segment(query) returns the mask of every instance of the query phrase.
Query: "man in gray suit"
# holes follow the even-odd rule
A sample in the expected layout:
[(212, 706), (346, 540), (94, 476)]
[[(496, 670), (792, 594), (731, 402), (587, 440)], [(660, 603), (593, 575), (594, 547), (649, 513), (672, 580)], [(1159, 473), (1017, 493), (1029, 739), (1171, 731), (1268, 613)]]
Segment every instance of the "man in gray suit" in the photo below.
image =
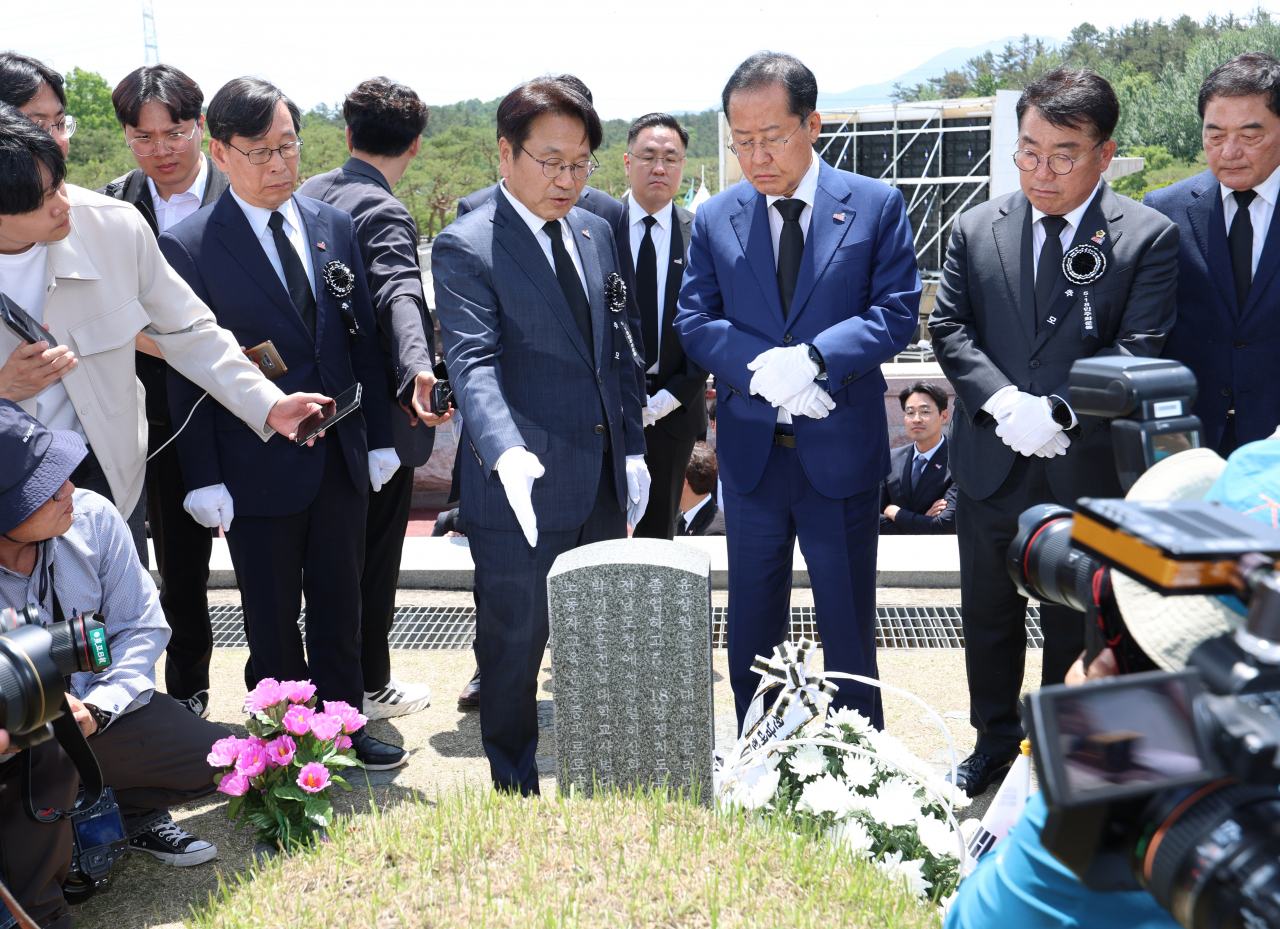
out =
[[(1005, 567), (1006, 552), (1023, 509), (1046, 502), (1070, 506), (1081, 496), (1120, 496), (1108, 421), (1076, 414), (1069, 405), (1068, 374), (1074, 360), (1101, 354), (1158, 355), (1174, 321), (1178, 227), (1161, 214), (1116, 194), (1101, 179), (1117, 147), (1111, 139), (1120, 108), (1111, 86), (1094, 72), (1058, 69), (1027, 87), (1017, 105), (1019, 144), (1012, 157), (1020, 170), (1021, 190), (973, 208), (957, 219), (929, 326), (937, 359), (958, 396), (951, 432), (951, 468), (959, 489), (956, 520), (961, 564), (961, 588), (972, 723), (978, 731), (976, 750), (959, 766), (958, 785), (975, 797), (1013, 760), (1023, 735), (1016, 706), (1024, 674), (1026, 600), (1019, 595)], [(1083, 647), (1083, 614), (1044, 603), (1039, 611), (1044, 637), (1042, 685), (1059, 684)]]
[(633, 525), (644, 514), (649, 485), (637, 382), (618, 275), (619, 261), (611, 224), (573, 206), (594, 167), (591, 155), (602, 139), (599, 118), (586, 98), (562, 81), (542, 78), (517, 87), (500, 103), (496, 119), (503, 181), (492, 200), (448, 226), (433, 243), (432, 268), (448, 371), (466, 423), (460, 506), (475, 564), (476, 649), (485, 695), (480, 707), (482, 738), (496, 788), (538, 793), (536, 686), (548, 634), (546, 578), (555, 557), (582, 544), (625, 537), (629, 513)]

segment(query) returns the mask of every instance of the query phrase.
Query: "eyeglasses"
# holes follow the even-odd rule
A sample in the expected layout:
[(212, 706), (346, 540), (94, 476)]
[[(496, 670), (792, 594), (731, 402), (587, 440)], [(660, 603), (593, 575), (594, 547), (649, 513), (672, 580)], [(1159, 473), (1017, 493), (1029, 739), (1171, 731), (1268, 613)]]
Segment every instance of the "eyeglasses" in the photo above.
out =
[(1064, 153), (1057, 153), (1047, 156), (1042, 156), (1030, 150), (1018, 150), (1013, 153), (1013, 159), (1017, 167), (1024, 172), (1033, 172), (1037, 170), (1042, 159), (1046, 161), (1050, 170), (1055, 174), (1060, 176), (1069, 174), (1075, 163), (1102, 146), (1106, 142), (1100, 142), (1087, 152), (1074, 159)]
[(794, 131), (785, 138), (769, 138), (763, 139), (759, 142), (746, 141), (729, 143), (727, 147), (735, 156), (748, 159), (752, 157), (757, 145), (767, 154), (774, 156), (782, 154), (788, 141), (805, 124), (803, 119)]
[(678, 157), (670, 156), (660, 157), (652, 154), (638, 155), (634, 153), (628, 152), (629, 156), (645, 168), (650, 169), (660, 161), (666, 169), (673, 170), (687, 160), (687, 156)]
[(591, 161), (587, 161), (571, 164), (558, 159), (542, 160), (535, 157), (521, 146), (520, 150), (533, 160), (541, 165), (544, 176), (551, 179), (557, 178), (567, 169), (571, 169), (573, 178), (580, 180), (587, 180), (599, 165)]
[(77, 127), (77, 122), (75, 118), (67, 113), (55, 123), (48, 120), (32, 120), (38, 127), (52, 135), (59, 135), (67, 139), (73, 136)]
[(190, 146), (191, 141), (200, 128), (198, 124), (186, 135), (179, 132), (173, 132), (166, 135), (160, 141), (156, 141), (146, 136), (141, 136), (130, 141), (126, 144), (137, 157), (149, 157), (157, 155), (162, 147), (166, 153), (178, 154), (185, 152)]
[(916, 407), (908, 407), (904, 409), (905, 415), (909, 417), (917, 415), (926, 416), (933, 414), (936, 411), (927, 405), (926, 406)]
[(298, 157), (303, 140), (299, 139), (286, 143), (276, 148), (264, 148), (254, 149), (246, 152), (227, 142), (229, 147), (246, 156), (251, 164), (258, 165), (266, 164), (271, 161), (272, 155), (278, 152), (282, 159), (290, 160)]

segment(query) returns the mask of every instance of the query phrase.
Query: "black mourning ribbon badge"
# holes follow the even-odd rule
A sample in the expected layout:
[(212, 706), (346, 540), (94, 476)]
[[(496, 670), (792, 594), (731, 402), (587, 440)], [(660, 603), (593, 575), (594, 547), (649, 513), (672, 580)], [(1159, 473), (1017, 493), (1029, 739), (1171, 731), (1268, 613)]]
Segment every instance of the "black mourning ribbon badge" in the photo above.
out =
[(344, 325), (352, 338), (357, 338), (361, 336), (359, 324), (352, 309), (350, 301), (345, 299), (353, 292), (356, 282), (354, 272), (340, 260), (331, 260), (324, 265), (322, 274), (326, 287), (330, 294), (341, 301), (339, 307)]
[[(606, 303), (611, 313), (621, 315), (626, 308), (627, 300), (627, 286), (617, 271), (610, 273), (605, 282), (605, 293)], [(619, 319), (615, 318), (612, 324), (615, 330), (621, 330), (624, 336), (635, 363), (643, 369), (644, 365), (643, 359), (638, 351), (629, 327), (625, 318)]]
[(1099, 247), (1093, 244), (1085, 243), (1072, 248), (1064, 255), (1062, 268), (1065, 276), (1073, 285), (1088, 285), (1099, 279), (1106, 270), (1106, 257)]

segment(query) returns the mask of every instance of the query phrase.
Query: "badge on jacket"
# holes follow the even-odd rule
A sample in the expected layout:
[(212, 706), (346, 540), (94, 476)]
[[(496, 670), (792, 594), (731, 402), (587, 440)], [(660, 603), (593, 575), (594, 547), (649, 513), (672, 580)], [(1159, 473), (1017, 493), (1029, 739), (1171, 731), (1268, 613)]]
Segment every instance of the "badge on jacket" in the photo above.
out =
[[(610, 273), (605, 282), (605, 290), (606, 304), (612, 314), (622, 314), (626, 307), (627, 297), (627, 286), (617, 271)], [(620, 329), (624, 335), (635, 363), (644, 369), (643, 360), (639, 354), (625, 319), (614, 319), (613, 324), (615, 330)]]

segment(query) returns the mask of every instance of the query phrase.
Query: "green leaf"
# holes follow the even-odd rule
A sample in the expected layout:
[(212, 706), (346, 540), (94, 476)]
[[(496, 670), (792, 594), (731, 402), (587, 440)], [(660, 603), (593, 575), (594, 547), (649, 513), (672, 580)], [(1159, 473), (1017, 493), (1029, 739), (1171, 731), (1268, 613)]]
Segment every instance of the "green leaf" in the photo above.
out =
[(232, 797), (228, 805), (227, 816), (228, 820), (235, 820), (241, 810), (244, 806), (244, 795), (236, 797)]
[(351, 785), (342, 777), (335, 774), (330, 774), (330, 784), (335, 784), (341, 787), (345, 790), (352, 790)]
[(308, 799), (308, 794), (295, 782), (289, 782), (280, 785), (274, 789), (274, 796), (278, 798), (305, 801)]
[(356, 757), (342, 754), (336, 754), (326, 762), (329, 766), (346, 767), (364, 767), (364, 763)]

